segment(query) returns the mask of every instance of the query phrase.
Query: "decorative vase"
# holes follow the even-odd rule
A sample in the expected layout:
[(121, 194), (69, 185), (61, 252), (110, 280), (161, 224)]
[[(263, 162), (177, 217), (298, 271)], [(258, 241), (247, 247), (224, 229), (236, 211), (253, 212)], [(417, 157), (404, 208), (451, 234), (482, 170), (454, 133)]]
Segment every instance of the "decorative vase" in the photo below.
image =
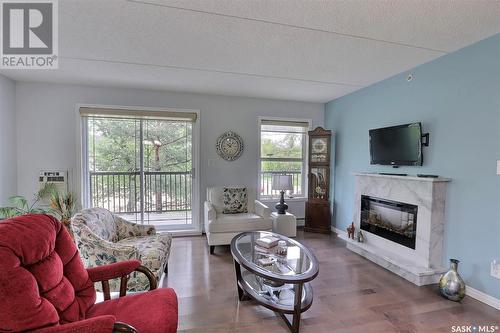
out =
[(455, 259), (450, 259), (450, 269), (446, 273), (441, 276), (439, 283), (439, 289), (442, 296), (452, 301), (458, 302), (462, 300), (465, 296), (465, 283), (461, 277), (458, 272), (458, 268), (459, 260)]

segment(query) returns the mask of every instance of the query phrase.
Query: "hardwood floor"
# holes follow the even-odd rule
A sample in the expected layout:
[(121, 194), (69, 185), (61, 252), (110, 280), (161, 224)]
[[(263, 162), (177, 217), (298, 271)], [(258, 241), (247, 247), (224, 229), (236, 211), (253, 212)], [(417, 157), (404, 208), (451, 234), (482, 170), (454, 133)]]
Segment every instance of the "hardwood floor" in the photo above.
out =
[[(314, 299), (312, 307), (302, 315), (300, 332), (338, 332), (452, 332), (452, 325), (486, 325), (500, 326), (500, 312), (468, 297), (461, 303), (448, 301), (439, 296), (435, 286), (418, 287), (363, 258), (345, 249), (345, 243), (334, 235), (328, 235), (299, 232), (297, 239), (313, 251), (320, 262), (319, 276), (313, 281)], [(215, 255), (209, 255), (205, 237), (174, 238), (169, 263), (169, 275), (162, 285), (174, 288), (179, 298), (179, 332), (248, 332), (285, 333), (289, 332), (284, 322), (277, 315), (252, 301), (238, 302), (232, 258), (228, 247), (216, 247)]]

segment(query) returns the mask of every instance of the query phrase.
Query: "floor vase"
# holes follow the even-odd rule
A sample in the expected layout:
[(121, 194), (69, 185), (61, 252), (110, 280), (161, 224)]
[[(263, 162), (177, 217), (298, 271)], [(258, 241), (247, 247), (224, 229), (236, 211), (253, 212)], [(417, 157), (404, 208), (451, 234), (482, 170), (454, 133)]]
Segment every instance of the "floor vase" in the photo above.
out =
[(455, 259), (450, 259), (450, 269), (440, 278), (439, 285), (439, 289), (442, 296), (452, 301), (461, 301), (465, 296), (465, 283), (461, 277), (458, 272), (458, 268), (459, 260)]

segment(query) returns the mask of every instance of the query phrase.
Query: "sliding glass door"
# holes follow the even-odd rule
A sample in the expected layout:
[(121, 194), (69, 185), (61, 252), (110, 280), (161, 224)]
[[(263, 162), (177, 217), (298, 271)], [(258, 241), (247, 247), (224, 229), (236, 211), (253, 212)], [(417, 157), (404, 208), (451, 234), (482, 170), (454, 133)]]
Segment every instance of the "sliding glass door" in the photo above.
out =
[(145, 219), (155, 224), (164, 223), (170, 226), (180, 226), (191, 224), (192, 218), (192, 155), (192, 144), (193, 134), (192, 123), (184, 121), (168, 121), (146, 120), (143, 124), (143, 146), (144, 208)]
[(144, 116), (118, 115), (100, 114), (96, 111), (83, 113), (85, 146), (84, 153), (85, 184), (88, 207), (103, 207), (127, 219), (135, 222), (154, 225), (160, 230), (181, 230), (193, 229), (193, 205), (194, 167), (193, 160), (194, 124), (193, 117), (163, 117), (159, 119)]

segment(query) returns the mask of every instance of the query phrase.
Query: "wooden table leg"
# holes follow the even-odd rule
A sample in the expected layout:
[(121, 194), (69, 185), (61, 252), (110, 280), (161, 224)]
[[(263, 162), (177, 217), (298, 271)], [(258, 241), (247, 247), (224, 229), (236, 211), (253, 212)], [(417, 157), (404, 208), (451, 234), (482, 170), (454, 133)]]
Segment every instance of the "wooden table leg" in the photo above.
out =
[(238, 292), (238, 296), (240, 301), (244, 301), (248, 299), (245, 294), (244, 290), (240, 287), (238, 281), (242, 280), (241, 273), (241, 268), (239, 263), (235, 260), (234, 261), (236, 276), (236, 284)]
[(292, 333), (299, 333), (301, 313), (302, 294), (303, 288), (303, 284), (299, 283), (294, 285), (294, 294), (295, 292), (294, 301), (294, 306), (292, 314), (286, 314), (281, 312), (277, 312), (287, 325)]
[(295, 333), (299, 333), (300, 322), (301, 314), (301, 309), (302, 295), (303, 285), (304, 284), (300, 283), (294, 286), (295, 297), (294, 298), (294, 309), (292, 325), (292, 332)]

